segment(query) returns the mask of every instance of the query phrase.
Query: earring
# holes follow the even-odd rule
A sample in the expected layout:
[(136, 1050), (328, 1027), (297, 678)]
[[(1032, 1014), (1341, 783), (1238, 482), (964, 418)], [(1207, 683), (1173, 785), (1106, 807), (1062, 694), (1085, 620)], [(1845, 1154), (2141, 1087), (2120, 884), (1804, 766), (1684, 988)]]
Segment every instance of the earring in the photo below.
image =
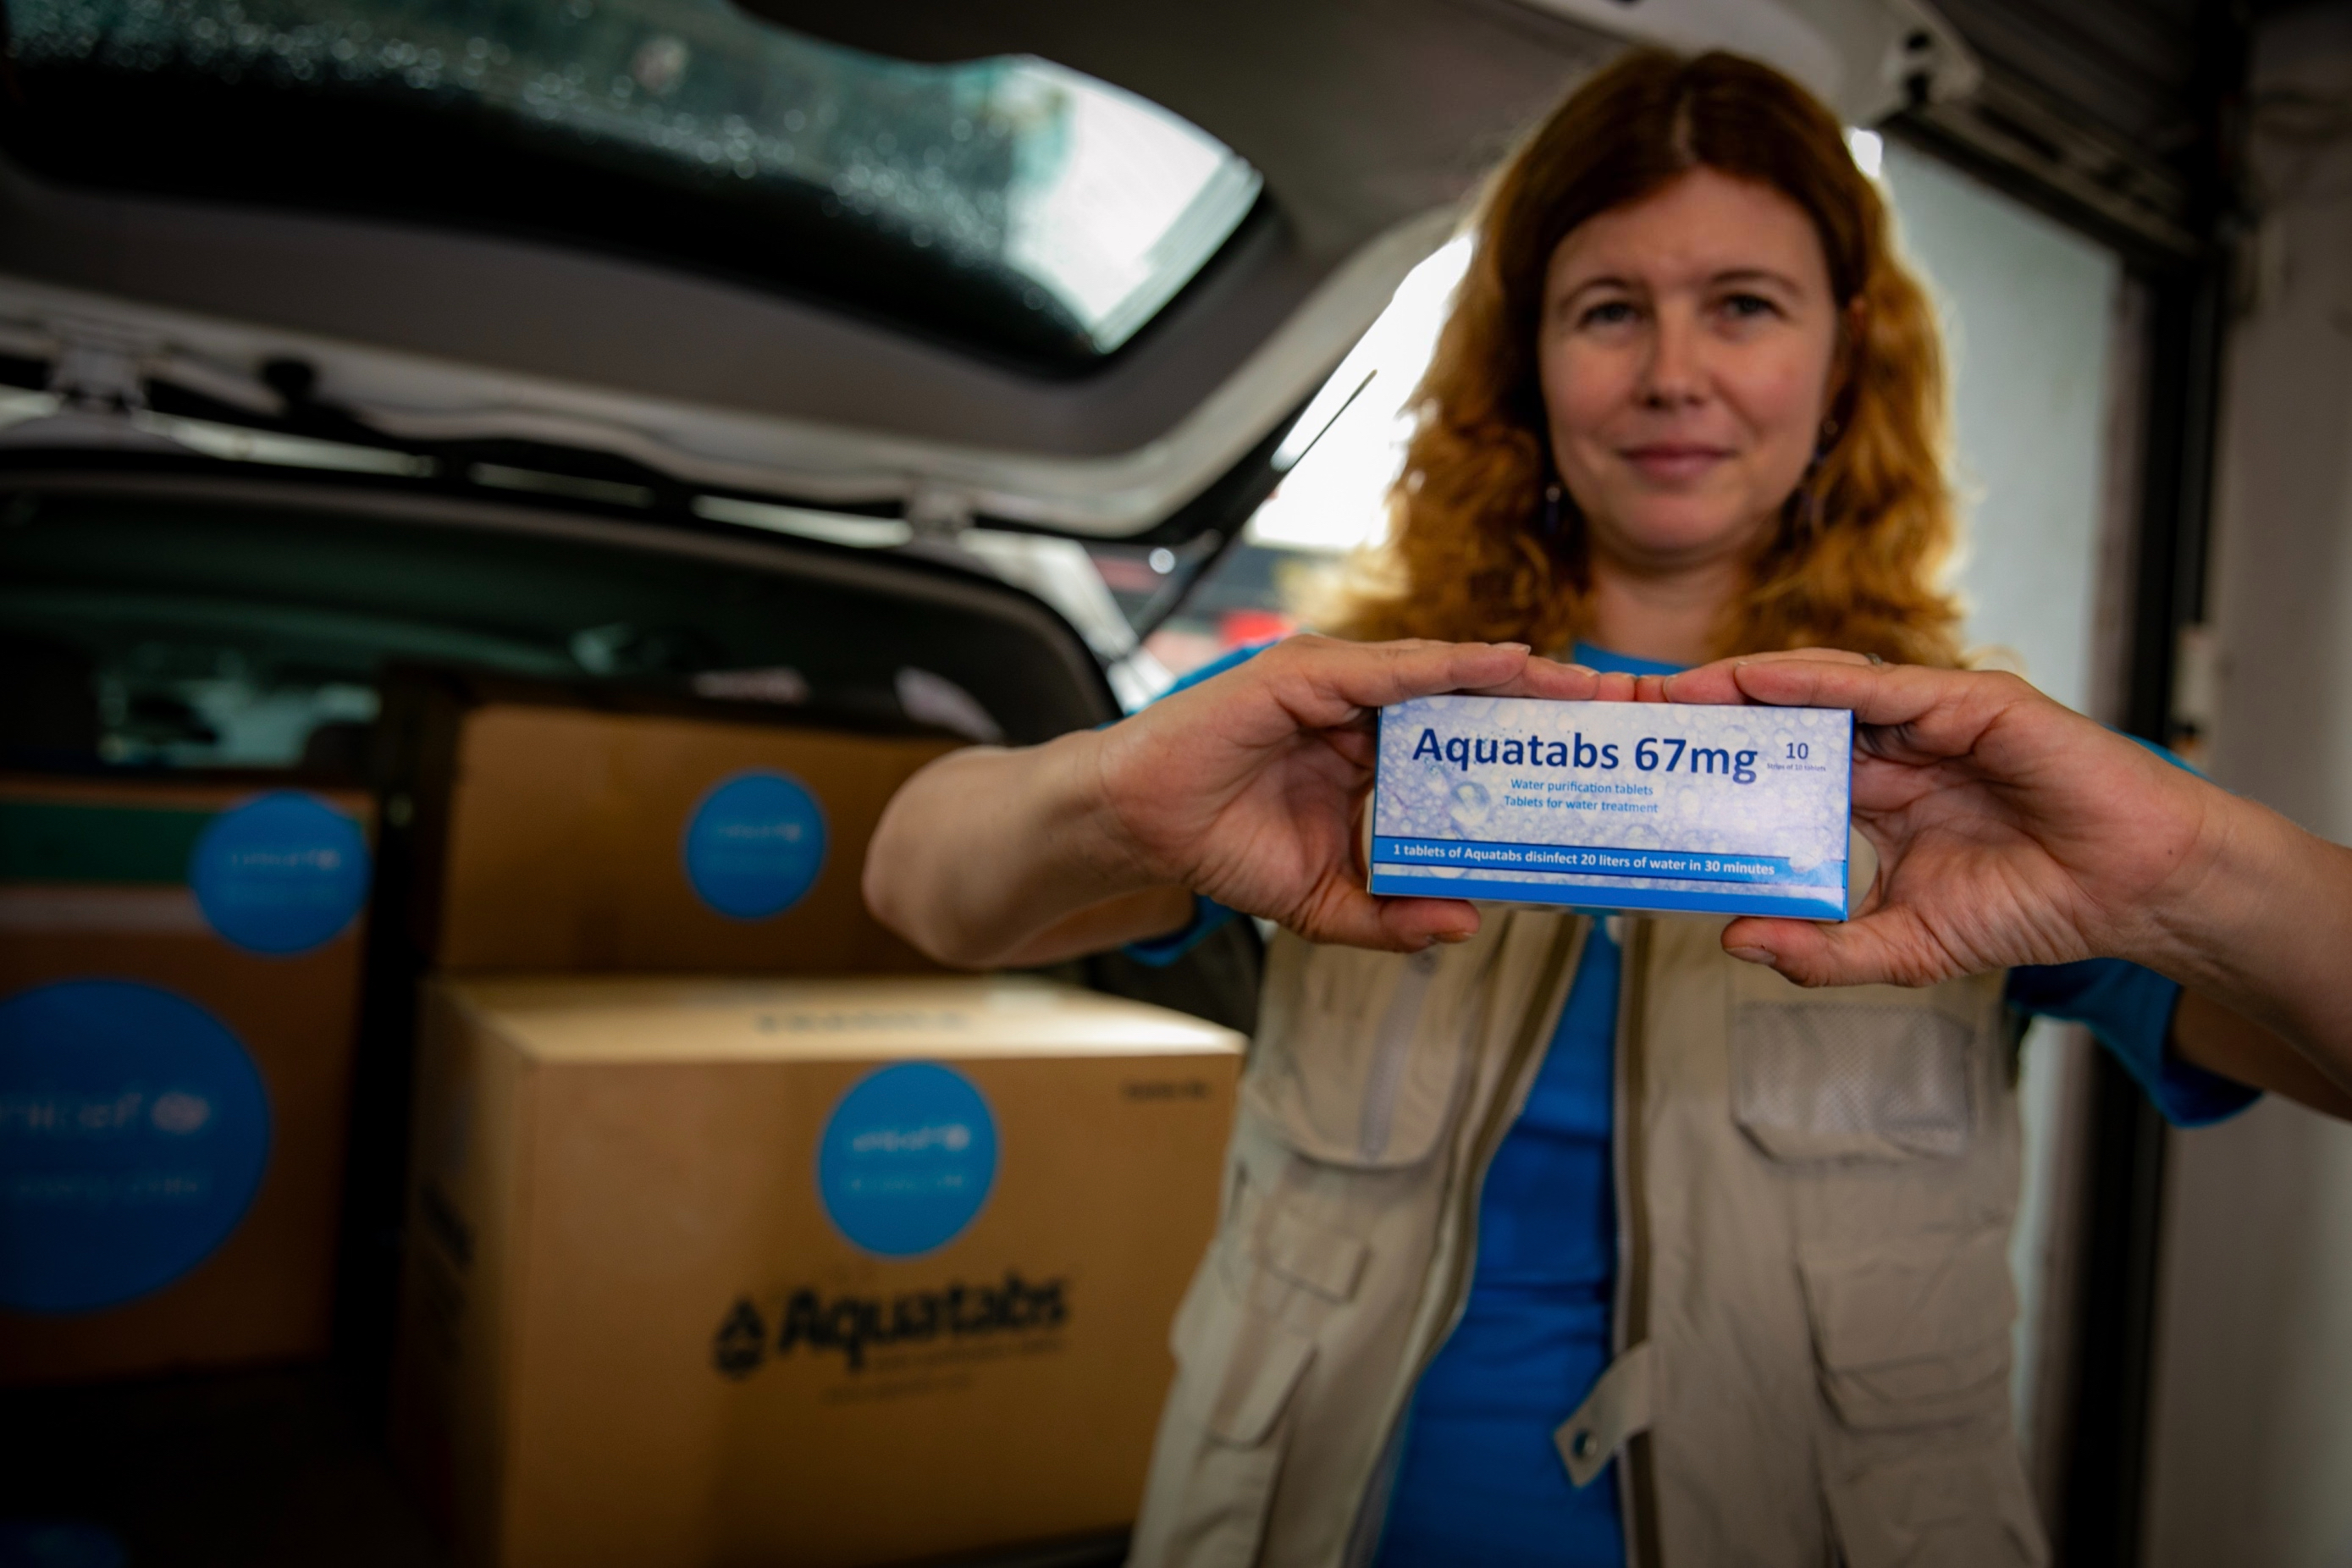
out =
[(1547, 539), (1557, 539), (1560, 526), (1560, 505), (1563, 491), (1558, 482), (1550, 482), (1546, 485), (1544, 491), (1543, 533)]

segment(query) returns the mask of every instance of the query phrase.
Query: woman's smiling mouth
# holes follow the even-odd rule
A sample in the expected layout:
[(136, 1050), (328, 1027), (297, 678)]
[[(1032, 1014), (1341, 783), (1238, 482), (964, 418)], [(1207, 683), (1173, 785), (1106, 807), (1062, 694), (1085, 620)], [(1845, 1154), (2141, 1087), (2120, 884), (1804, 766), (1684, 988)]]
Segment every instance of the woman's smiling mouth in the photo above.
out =
[(1729, 448), (1704, 444), (1658, 442), (1621, 448), (1618, 455), (1653, 483), (1673, 485), (1685, 484), (1706, 476), (1717, 465), (1733, 456)]

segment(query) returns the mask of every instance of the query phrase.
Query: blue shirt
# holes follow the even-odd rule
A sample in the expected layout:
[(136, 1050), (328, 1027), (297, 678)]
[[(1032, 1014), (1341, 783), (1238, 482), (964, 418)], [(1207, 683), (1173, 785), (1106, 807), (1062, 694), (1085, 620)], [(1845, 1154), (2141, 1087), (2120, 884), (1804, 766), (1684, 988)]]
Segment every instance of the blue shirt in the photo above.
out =
[[(1475, 1268), (1461, 1317), (1415, 1389), (1380, 1549), (1379, 1568), (1461, 1563), (1622, 1566), (1624, 1557), (1613, 1465), (1586, 1489), (1573, 1488), (1551, 1439), (1554, 1429), (1580, 1405), (1608, 1363), (1615, 1257), (1615, 1214), (1611, 1150), (1620, 952), (1601, 921), (1595, 922), (1554, 1035), (1520, 1115), (1496, 1152), (1480, 1195)], [(2174, 1123), (2192, 1125), (2221, 1119), (2249, 1105), (2256, 1092), (2180, 1061), (2164, 1049), (2179, 986), (2158, 974), (2116, 959), (2011, 970), (2007, 998), (2023, 1011), (2086, 1024)], [(1170, 963), (1232, 913), (1203, 900), (1192, 927), (1129, 951), (1147, 962)], [(1593, 668), (1662, 674), (1675, 668), (1578, 644), (1574, 658)], [(1208, 679), (1259, 651), (1251, 647), (1195, 673), (1183, 685)]]

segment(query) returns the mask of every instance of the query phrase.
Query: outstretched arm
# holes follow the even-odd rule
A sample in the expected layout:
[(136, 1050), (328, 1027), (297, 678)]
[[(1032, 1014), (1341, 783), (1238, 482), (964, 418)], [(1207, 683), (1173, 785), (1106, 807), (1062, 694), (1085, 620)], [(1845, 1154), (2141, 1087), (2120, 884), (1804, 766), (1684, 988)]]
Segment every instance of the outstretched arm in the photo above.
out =
[(937, 959), (968, 966), (1044, 963), (1174, 930), (1188, 917), (1193, 892), (1278, 922), (1317, 941), (1403, 951), (1474, 933), (1478, 914), (1464, 900), (1373, 898), (1366, 892), (1350, 828), (1373, 763), (1372, 710), (1410, 698), (1456, 690), (1581, 699), (1598, 694), (1600, 677), (1534, 658), (1520, 645), (1360, 644), (1299, 637), (1115, 725), (1024, 749), (974, 749), (950, 754), (917, 774), (888, 805), (868, 853), (864, 891), (876, 916)]
[[(2352, 945), (2352, 852), (2178, 769), (2007, 675), (1874, 666), (1839, 653), (1810, 652), (1727, 660), (1663, 680), (1644, 695), (1682, 701), (1850, 708), (1855, 715), (1854, 816), (1882, 857), (1878, 881), (1853, 920), (1840, 925), (1751, 919), (1731, 922), (1724, 945), (1806, 984), (1922, 984), (1965, 973), (2105, 955), (2137, 961), (2290, 1042), (2339, 1087), (2352, 1087), (2352, 984), (2339, 967)], [(2242, 1035), (2189, 1018), (2188, 1033), (2211, 1036), (2210, 1049), (2251, 1049)]]

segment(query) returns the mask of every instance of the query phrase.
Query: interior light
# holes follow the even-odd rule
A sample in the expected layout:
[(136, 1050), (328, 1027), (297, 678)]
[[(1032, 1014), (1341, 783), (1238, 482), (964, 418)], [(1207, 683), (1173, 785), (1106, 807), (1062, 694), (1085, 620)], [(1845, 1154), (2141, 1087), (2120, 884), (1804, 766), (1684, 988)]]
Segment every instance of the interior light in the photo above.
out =
[(430, 477), (437, 467), (432, 458), (395, 450), (282, 435), (219, 423), (142, 410), (131, 416), (132, 426), (207, 456), (225, 460), (416, 478)]

